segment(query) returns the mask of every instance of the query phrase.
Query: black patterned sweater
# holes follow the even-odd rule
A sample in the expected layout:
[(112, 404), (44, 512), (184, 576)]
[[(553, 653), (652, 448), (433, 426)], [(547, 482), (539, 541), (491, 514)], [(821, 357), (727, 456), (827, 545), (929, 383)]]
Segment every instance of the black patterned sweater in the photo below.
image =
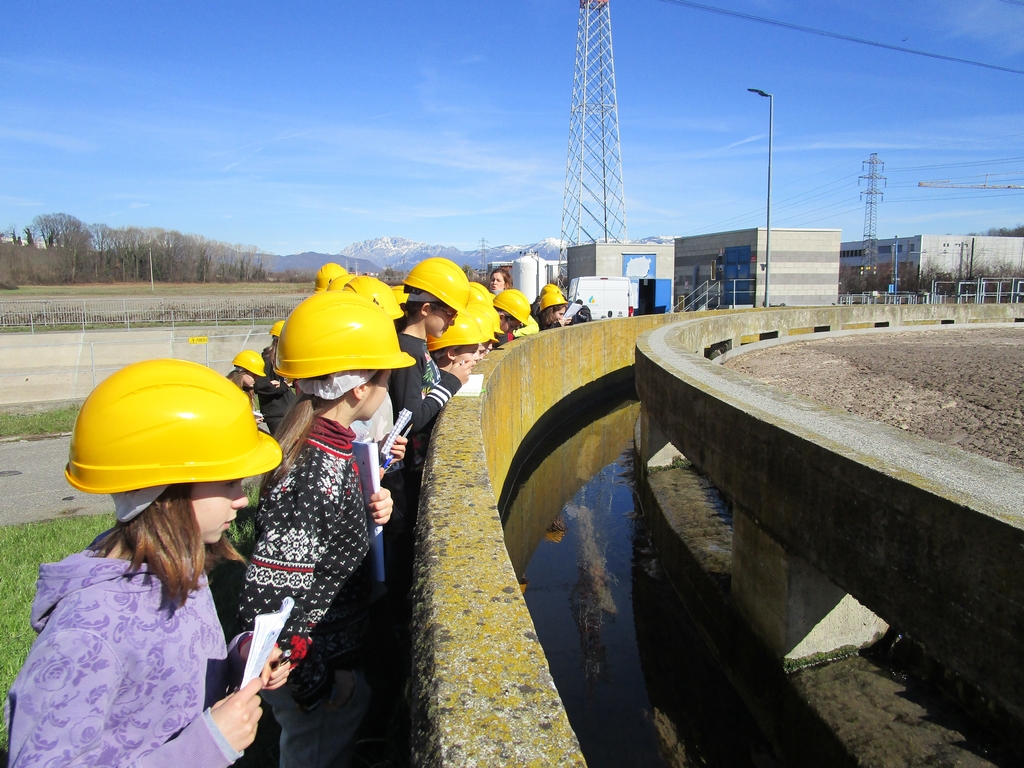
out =
[(282, 480), (261, 498), (255, 519), (257, 543), (247, 570), (239, 610), (240, 625), (251, 631), (256, 615), (279, 610), (283, 599), (290, 595), (296, 603), (278, 642), (282, 650), (290, 650), (294, 666), (288, 680), (295, 701), (304, 706), (314, 705), (331, 692), (334, 671), (361, 665), (361, 649), (368, 627), (368, 607), (372, 581), (367, 555), (369, 548), (368, 518), (351, 449), (354, 432), (329, 419), (317, 418), (302, 454)]

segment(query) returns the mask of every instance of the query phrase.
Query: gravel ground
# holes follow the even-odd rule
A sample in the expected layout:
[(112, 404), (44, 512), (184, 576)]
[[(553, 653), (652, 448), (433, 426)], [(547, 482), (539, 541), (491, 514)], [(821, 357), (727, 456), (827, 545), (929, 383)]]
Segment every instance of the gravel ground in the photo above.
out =
[(787, 391), (981, 455), (1024, 469), (1024, 328), (1001, 328), (856, 335), (810, 342), (795, 342), (744, 354), (726, 363), (730, 368)]

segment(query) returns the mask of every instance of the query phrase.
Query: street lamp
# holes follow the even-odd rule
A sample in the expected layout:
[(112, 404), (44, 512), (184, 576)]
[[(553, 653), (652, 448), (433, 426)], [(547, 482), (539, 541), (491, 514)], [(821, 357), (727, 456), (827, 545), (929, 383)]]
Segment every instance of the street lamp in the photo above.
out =
[(771, 204), (772, 158), (773, 118), (773, 95), (760, 89), (748, 88), (748, 91), (769, 99), (769, 140), (768, 163), (767, 206), (765, 276), (765, 293), (764, 306), (769, 308), (769, 284), (770, 262)]

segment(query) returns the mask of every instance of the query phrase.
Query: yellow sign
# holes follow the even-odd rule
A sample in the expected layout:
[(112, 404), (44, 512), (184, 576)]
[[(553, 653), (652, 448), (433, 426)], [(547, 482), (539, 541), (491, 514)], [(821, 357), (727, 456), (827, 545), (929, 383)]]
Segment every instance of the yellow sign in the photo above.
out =
[(189, 344), (208, 344), (208, 336), (197, 336), (188, 338)]

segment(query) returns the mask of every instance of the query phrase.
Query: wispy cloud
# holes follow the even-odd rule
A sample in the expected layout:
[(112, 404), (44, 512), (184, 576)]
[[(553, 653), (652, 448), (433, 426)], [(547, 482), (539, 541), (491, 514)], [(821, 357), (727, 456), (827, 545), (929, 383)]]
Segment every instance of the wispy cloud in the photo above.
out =
[(96, 150), (96, 145), (78, 138), (64, 134), (33, 130), (5, 128), (0, 127), (0, 140), (6, 139), (16, 142), (43, 146), (53, 149), (59, 149), (69, 152), (86, 152)]

